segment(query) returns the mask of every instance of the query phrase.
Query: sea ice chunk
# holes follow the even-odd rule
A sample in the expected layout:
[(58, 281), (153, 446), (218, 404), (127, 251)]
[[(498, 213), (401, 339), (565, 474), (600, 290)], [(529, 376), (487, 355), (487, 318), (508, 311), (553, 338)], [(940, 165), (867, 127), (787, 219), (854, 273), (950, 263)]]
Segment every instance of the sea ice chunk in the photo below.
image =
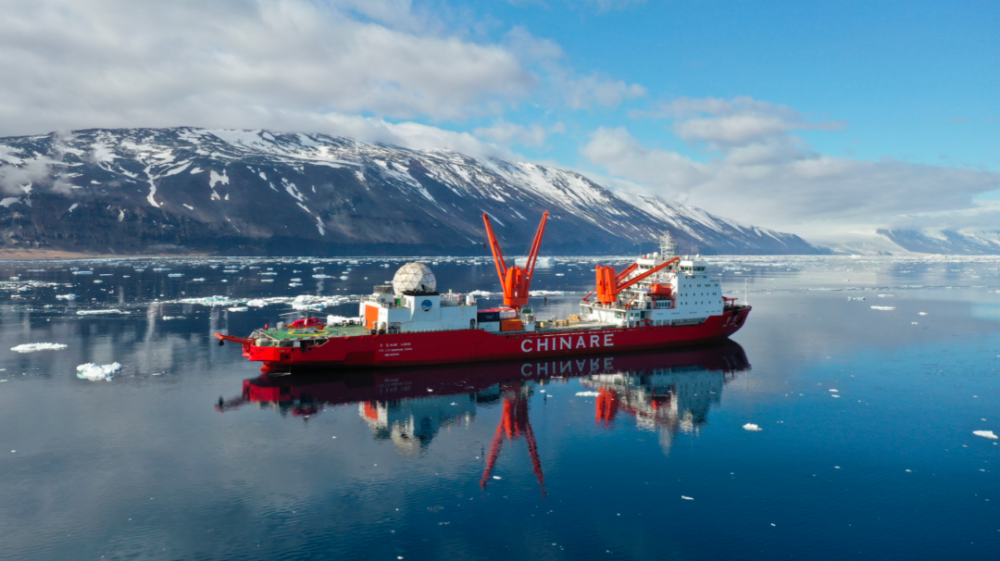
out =
[(972, 434), (983, 437), (990, 439), (996, 439), (1000, 438), (993, 431), (987, 430), (977, 430), (972, 432), (974, 433)]
[(592, 391), (584, 391), (580, 392), (576, 392), (575, 396), (588, 397), (596, 397), (600, 395), (598, 392)]
[(118, 362), (106, 365), (99, 365), (92, 363), (86, 363), (77, 367), (77, 378), (93, 381), (111, 381), (115, 373), (119, 372), (122, 367)]
[(748, 431), (761, 431), (762, 429), (756, 424), (750, 423), (748, 423), (744, 425), (743, 424), (743, 428)]
[(49, 350), (61, 350), (67, 348), (67, 344), (53, 343), (30, 343), (28, 344), (22, 344), (11, 348), (11, 351), (21, 353), (26, 353)]

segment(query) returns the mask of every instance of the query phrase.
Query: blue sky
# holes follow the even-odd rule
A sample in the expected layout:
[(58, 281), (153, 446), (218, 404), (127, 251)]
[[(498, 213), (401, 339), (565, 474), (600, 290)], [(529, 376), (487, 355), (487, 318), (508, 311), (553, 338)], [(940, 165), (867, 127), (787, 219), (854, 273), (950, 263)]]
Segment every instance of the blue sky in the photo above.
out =
[(250, 0), (147, 2), (127, 0), (7, 0), (0, 33), (0, 137), (84, 128), (182, 125), (329, 133), (423, 149), (448, 148), (475, 156), (527, 159), (585, 172), (615, 188), (643, 191), (748, 223), (791, 231), (820, 242), (871, 236), (878, 227), (1000, 231), (1000, 2), (968, 2), (533, 0)]
[[(573, 67), (644, 86), (649, 94), (623, 105), (639, 108), (677, 97), (750, 97), (792, 107), (812, 118), (849, 122), (847, 129), (836, 133), (811, 133), (804, 136), (820, 152), (870, 159), (890, 158), (933, 164), (1000, 166), (1000, 7), (996, 2), (736, 2), (732, 1), (620, 3), (622, 8), (602, 10), (592, 2), (471, 2), (477, 12), (508, 24), (496, 24), (499, 32), (514, 24), (560, 45)], [(616, 124), (627, 126), (641, 141), (684, 152), (686, 144), (664, 130), (664, 123), (628, 118), (626, 107), (578, 112), (566, 111), (548, 112), (527, 106), (508, 113), (507, 120), (575, 122), (584, 130)], [(569, 161), (579, 157), (572, 138), (552, 139), (550, 150), (525, 150), (533, 156)], [(695, 157), (705, 157), (697, 151), (685, 152)]]

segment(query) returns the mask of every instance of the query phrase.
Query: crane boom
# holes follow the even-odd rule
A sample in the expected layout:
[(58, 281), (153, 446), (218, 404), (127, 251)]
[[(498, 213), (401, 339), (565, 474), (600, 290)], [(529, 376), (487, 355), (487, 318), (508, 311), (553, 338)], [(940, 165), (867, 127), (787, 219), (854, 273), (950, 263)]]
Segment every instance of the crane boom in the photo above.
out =
[(504, 305), (519, 310), (528, 303), (530, 284), (535, 268), (542, 238), (549, 213), (545, 211), (543, 215), (531, 247), (524, 269), (516, 265), (506, 268), (502, 251), (487, 214), (483, 215), (484, 223), (494, 259), (498, 275), (504, 295)]
[(675, 257), (660, 264), (624, 283), (618, 286), (615, 291), (615, 295), (623, 290), (628, 288), (664, 268), (680, 260), (680, 257)]
[(530, 251), (526, 263), (526, 270), (524, 278), (524, 289), (523, 294), (527, 297), (534, 271), (541, 242), (549, 213), (544, 211), (539, 225)]
[(488, 214), (484, 213), (483, 217), (487, 235), (493, 255), (499, 278), (502, 286), (505, 286), (506, 268), (504, 262), (504, 257), (498, 241), (493, 231)]
[[(598, 301), (604, 304), (610, 304), (614, 302), (620, 292), (632, 286), (668, 266), (678, 261), (681, 257), (674, 257), (623, 283), (618, 283), (627, 275), (637, 269), (637, 263), (632, 264), (620, 273), (616, 274), (614, 268), (597, 265), (596, 274), (596, 291), (598, 295)], [(589, 298), (590, 294), (584, 299)]]

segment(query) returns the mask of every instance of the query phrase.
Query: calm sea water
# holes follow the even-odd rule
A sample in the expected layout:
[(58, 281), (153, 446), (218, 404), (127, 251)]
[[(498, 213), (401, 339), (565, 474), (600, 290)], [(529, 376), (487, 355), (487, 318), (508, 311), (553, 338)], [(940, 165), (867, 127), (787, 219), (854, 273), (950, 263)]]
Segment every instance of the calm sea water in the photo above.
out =
[[(243, 334), (294, 311), (289, 299), (300, 294), (326, 297), (322, 314), (355, 315), (352, 299), (389, 279), (404, 260), (143, 260), (0, 263), (0, 494), (0, 559), (1000, 559), (1000, 443), (973, 431), (1000, 431), (1000, 259), (788, 258), (712, 259), (712, 270), (731, 296), (748, 297), (755, 310), (732, 343), (663, 353), (601, 355), (579, 360), (505, 363), (382, 373), (336, 373), (266, 377), (232, 345), (218, 347), (212, 332)], [(538, 315), (566, 316), (593, 282), (593, 259), (557, 259), (534, 278)], [(444, 291), (498, 290), (491, 261), (441, 258), (431, 265)], [(241, 312), (239, 302), (216, 307), (178, 301), (212, 296), (287, 299)], [(90, 362), (123, 366), (109, 382), (78, 379), (76, 366)], [(64, 343), (65, 349), (18, 353), (11, 348), (28, 343)]]

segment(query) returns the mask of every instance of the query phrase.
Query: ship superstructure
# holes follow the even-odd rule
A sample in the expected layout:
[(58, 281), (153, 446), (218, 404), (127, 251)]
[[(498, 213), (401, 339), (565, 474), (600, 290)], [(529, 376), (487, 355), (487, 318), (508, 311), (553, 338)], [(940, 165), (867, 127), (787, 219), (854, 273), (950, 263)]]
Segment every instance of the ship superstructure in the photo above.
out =
[[(698, 258), (676, 256), (676, 246), (668, 232), (660, 239), (660, 251), (644, 255), (620, 272), (611, 267), (597, 266), (597, 288), (585, 297), (581, 307), (580, 317), (585, 320), (621, 326), (669, 326), (692, 325), (704, 322), (707, 318), (721, 314), (735, 305), (735, 299), (724, 298), (719, 279), (713, 279), (706, 273), (707, 263)], [(596, 293), (596, 299), (592, 302), (588, 299)]]

